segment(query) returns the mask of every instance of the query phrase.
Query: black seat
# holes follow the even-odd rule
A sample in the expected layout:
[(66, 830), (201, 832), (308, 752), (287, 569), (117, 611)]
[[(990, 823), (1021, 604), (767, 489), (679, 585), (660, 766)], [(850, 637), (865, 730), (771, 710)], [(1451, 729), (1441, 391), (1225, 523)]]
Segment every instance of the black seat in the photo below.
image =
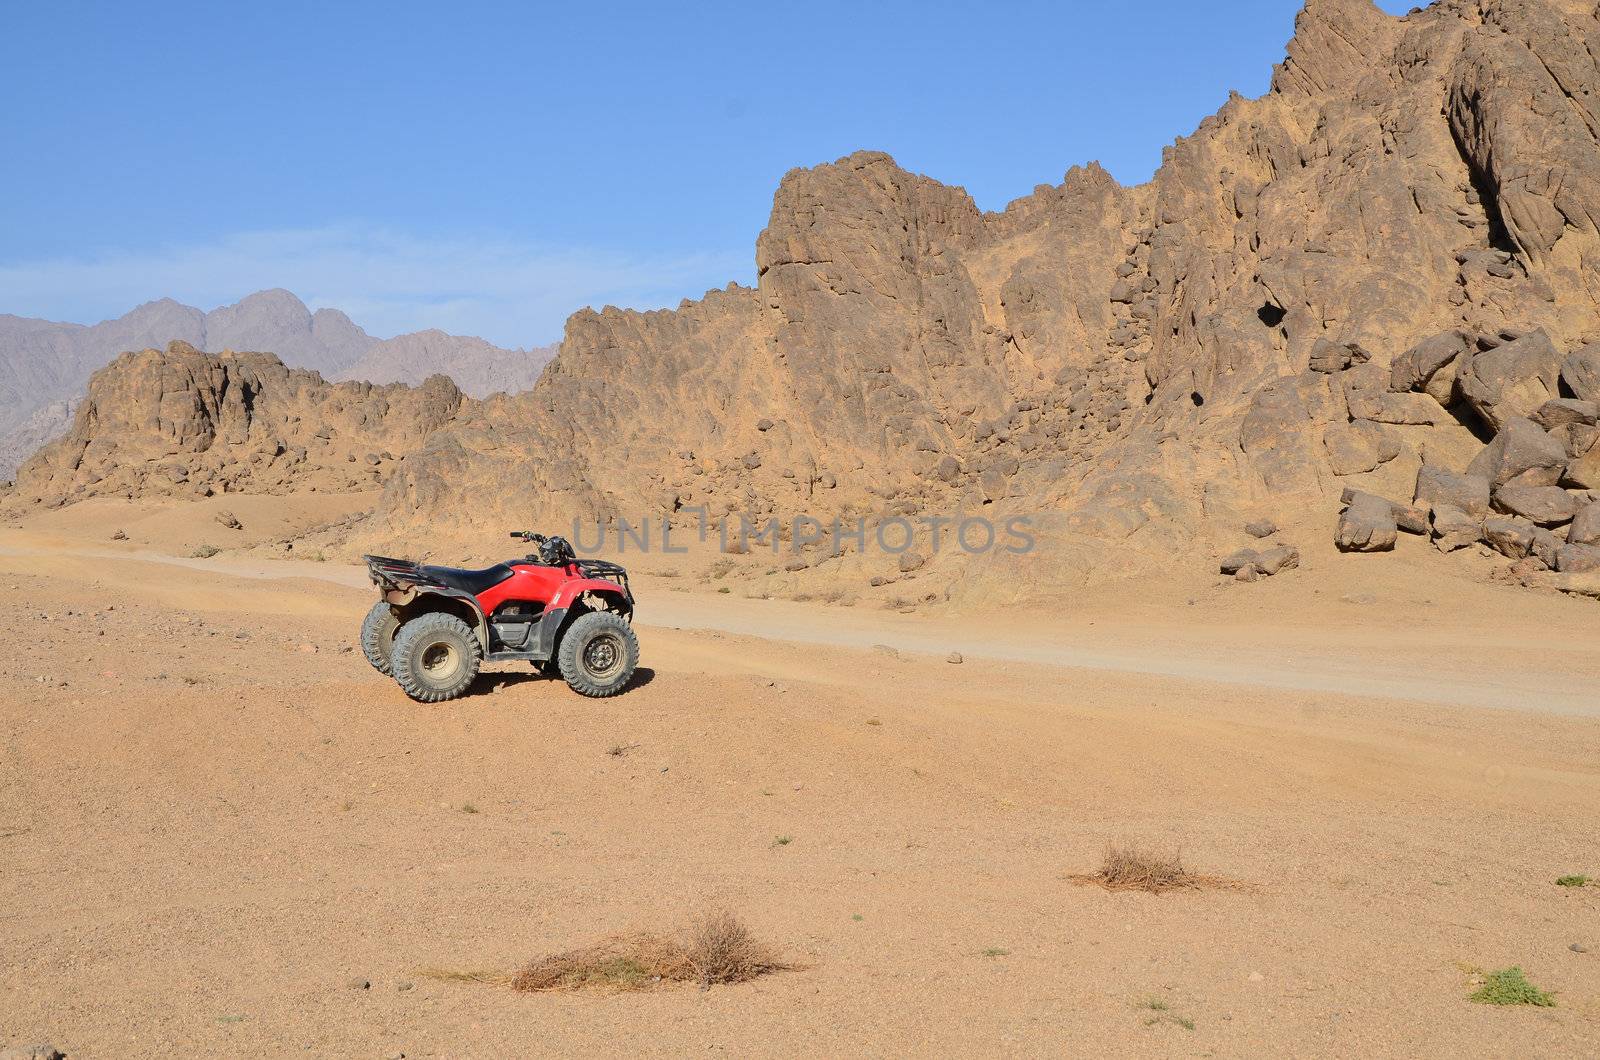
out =
[(474, 570), (436, 566), (422, 566), (417, 568), (423, 575), (449, 587), (455, 588), (475, 596), (511, 577), (515, 571), (507, 564), (497, 564), (484, 569)]

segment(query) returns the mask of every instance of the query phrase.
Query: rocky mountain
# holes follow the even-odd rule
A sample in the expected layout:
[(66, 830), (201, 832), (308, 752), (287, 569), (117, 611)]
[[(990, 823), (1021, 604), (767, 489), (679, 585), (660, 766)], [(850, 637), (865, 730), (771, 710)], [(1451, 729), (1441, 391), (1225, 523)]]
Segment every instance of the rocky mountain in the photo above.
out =
[(67, 409), (78, 401), (91, 373), (125, 351), (162, 348), (174, 340), (208, 350), (264, 350), (273, 352), (287, 364), (312, 369), (330, 378), (418, 382), (437, 372), (460, 373), (472, 393), (527, 389), (553, 352), (503, 350), (479, 339), (431, 331), (381, 340), (370, 335), (335, 308), (311, 311), (289, 291), (268, 289), (207, 313), (167, 298), (142, 305), (122, 317), (89, 326), (0, 315), (0, 479), (9, 477), (13, 469), (45, 442), (62, 434), (67, 424)]
[(558, 347), (550, 346), (524, 350), (499, 348), (479, 338), (450, 335), (434, 328), (378, 342), (369, 347), (357, 362), (330, 374), (330, 379), (361, 380), (377, 383), (400, 382), (416, 385), (436, 374), (448, 375), (465, 393), (480, 398), (498, 392), (517, 393), (531, 388), (547, 364), (555, 357)]
[[(1570, 0), (1445, 0), (1401, 18), (1385, 15), (1367, 0), (1309, 0), (1265, 97), (1235, 97), (1169, 149), (1150, 183), (1124, 188), (1093, 163), (993, 214), (978, 210), (969, 196), (868, 151), (784, 177), (756, 247), (757, 287), (730, 286), (669, 312), (581, 311), (569, 320), (559, 356), (528, 394), (464, 402), (393, 464), (370, 536), (407, 542), (463, 518), (512, 525), (684, 510), (891, 520), (971, 512), (1029, 519), (1041, 544), (1028, 554), (939, 552), (916, 576), (952, 595), (993, 589), (1049, 600), (1095, 579), (1219, 555), (1267, 524), (1322, 526), (1348, 548), (1393, 545), (1385, 521), (1433, 535), (1443, 511), (1445, 532), (1487, 540), (1487, 511), (1516, 520), (1514, 553), (1531, 525), (1567, 544), (1559, 514), (1595, 499), (1567, 468), (1591, 460), (1597, 434), (1586, 388), (1600, 330), (1600, 14)], [(93, 492), (169, 489), (151, 469), (177, 453), (148, 423), (106, 430), (94, 388), (68, 436), (22, 469), (18, 493), (47, 504)], [(814, 548), (797, 566), (820, 572), (885, 564), (852, 543)], [(1471, 478), (1469, 506), (1430, 501), (1424, 483), (1444, 473)], [(134, 370), (166, 378), (160, 354), (119, 363), (99, 386), (116, 395)], [(1287, 565), (1286, 553), (1236, 566), (1253, 577)], [(1560, 491), (1532, 498), (1502, 493), (1520, 486)]]

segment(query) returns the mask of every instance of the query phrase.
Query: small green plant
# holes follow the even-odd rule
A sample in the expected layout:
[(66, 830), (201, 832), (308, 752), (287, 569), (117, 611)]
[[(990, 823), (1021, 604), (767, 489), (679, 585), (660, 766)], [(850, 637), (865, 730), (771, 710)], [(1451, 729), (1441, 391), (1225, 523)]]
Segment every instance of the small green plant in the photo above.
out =
[(793, 842), (793, 836), (787, 835), (775, 836), (773, 843), (773, 847), (786, 846)]
[(1170, 1023), (1192, 1032), (1195, 1028), (1195, 1021), (1191, 1018), (1171, 1011), (1167, 1002), (1159, 998), (1151, 997), (1137, 1003), (1135, 1007), (1149, 1011), (1155, 1014), (1143, 1020), (1146, 1026), (1154, 1026), (1161, 1023)]
[(607, 751), (608, 755), (614, 757), (624, 757), (632, 750), (638, 747), (638, 743), (617, 743), (610, 746)]
[(864, 919), (862, 914), (852, 914), (852, 920), (858, 922), (863, 921)]
[(1528, 1005), (1542, 1007), (1554, 1007), (1556, 1003), (1553, 995), (1539, 989), (1527, 980), (1519, 965), (1489, 973), (1481, 986), (1469, 996), (1469, 1000), (1479, 1003), (1497, 1005)]
[(731, 587), (723, 586), (718, 588), (717, 592), (720, 594), (731, 594)]
[(1555, 882), (1557, 886), (1575, 888), (1586, 886), (1591, 880), (1590, 876), (1579, 874), (1572, 874), (1559, 877)]
[(998, 947), (991, 947), (983, 950), (981, 955), (991, 958), (1009, 956), (1011, 952), (1007, 949)]
[(476, 814), (480, 811), (471, 803), (464, 803), (461, 808), (461, 812), (469, 814)]
[(208, 544), (199, 546), (190, 553), (190, 558), (203, 559), (211, 558), (219, 554), (221, 550)]

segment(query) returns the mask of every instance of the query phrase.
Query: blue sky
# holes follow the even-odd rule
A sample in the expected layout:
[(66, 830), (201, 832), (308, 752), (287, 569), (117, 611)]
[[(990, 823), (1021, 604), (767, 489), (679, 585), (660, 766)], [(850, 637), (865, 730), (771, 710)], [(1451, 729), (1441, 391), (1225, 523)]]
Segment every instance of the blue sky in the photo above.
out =
[(890, 151), (902, 165), (967, 190), (991, 210), (1093, 158), (1129, 184), (1149, 178), (1166, 144), (1221, 105), (1230, 89), (1259, 96), (1291, 35), (1299, 0), (988, 3), (753, 3), (543, 5), (530, 3), (163, 3), (0, 0), (0, 137), (9, 159), (0, 168), (0, 312), (93, 322), (162, 295), (210, 308), (266, 286), (289, 287), (315, 306), (337, 305), (380, 336), (434, 325), (520, 347), (558, 340), (565, 314), (587, 303), (657, 308), (734, 280), (754, 282), (753, 246), (783, 172), (866, 148)]

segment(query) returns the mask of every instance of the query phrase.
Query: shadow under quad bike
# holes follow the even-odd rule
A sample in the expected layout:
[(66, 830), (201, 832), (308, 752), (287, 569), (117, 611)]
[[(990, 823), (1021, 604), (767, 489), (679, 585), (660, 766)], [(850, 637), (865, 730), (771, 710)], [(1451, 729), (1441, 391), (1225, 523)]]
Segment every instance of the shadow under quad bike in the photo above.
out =
[(602, 560), (578, 559), (566, 539), (520, 530), (509, 535), (534, 544), (536, 553), (480, 570), (421, 565), (393, 557), (365, 556), (371, 578), (382, 596), (363, 621), (360, 638), (365, 657), (380, 672), (392, 675), (408, 696), (423, 703), (454, 699), (467, 691), (483, 662), (528, 661), (549, 675), (559, 674), (573, 690), (591, 697), (613, 696), (627, 686), (638, 661), (638, 643), (631, 625), (634, 601), (624, 567)]

